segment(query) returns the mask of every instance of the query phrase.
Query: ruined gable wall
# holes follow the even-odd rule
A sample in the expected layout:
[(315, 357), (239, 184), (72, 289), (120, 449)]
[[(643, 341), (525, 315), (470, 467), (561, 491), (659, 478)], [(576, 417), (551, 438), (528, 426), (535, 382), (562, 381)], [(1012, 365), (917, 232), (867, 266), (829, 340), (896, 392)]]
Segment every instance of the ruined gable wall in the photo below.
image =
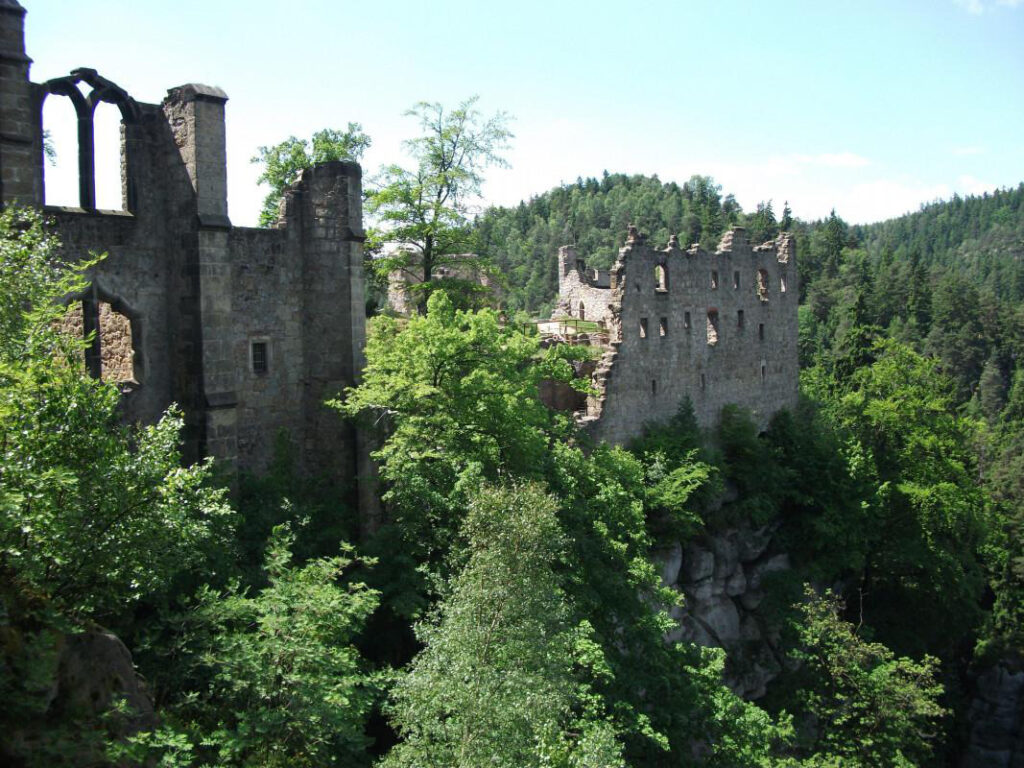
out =
[(186, 434), (186, 451), (192, 459), (198, 456), (197, 390), (188, 379), (196, 367), (190, 333), (196, 319), (184, 297), (196, 291), (187, 287), (194, 282), (196, 267), (190, 263), (190, 243), (196, 229), (194, 218), (181, 213), (181, 202), (190, 200), (190, 185), (160, 105), (137, 104), (141, 117), (132, 131), (130, 148), (136, 193), (132, 212), (119, 213), (72, 208), (48, 207), (44, 210), (62, 239), (65, 257), (71, 261), (85, 260), (95, 253), (106, 253), (106, 257), (92, 273), (96, 298), (115, 303), (117, 310), (129, 316), (133, 323), (134, 362), (139, 386), (124, 394), (121, 408), (129, 421), (153, 422), (173, 401), (190, 413)]
[[(89, 273), (92, 283), (80, 301), (83, 334), (97, 324), (108, 333), (108, 346), (94, 343), (85, 356), (86, 367), (96, 376), (116, 358), (124, 370), (131, 364), (135, 382), (126, 387), (121, 407), (127, 420), (151, 424), (174, 402), (185, 411), (185, 460), (211, 456), (245, 471), (263, 471), (270, 460), (277, 430), (290, 432), (302, 470), (327, 474), (343, 484), (355, 480), (356, 440), (352, 428), (322, 403), (358, 380), (365, 337), (362, 249), (361, 171), (355, 163), (328, 163), (309, 170), (288, 194), (285, 214), (277, 230), (234, 229), (227, 215), (225, 94), (218, 89), (192, 83), (171, 89), (162, 105), (142, 104), (91, 69), (81, 69), (42, 84), (29, 81), (29, 61), (24, 50), (24, 10), (13, 0), (0, 2), (0, 202), (43, 206), (44, 180), (42, 106), (46, 98), (70, 98), (84, 129), (90, 128), (95, 102), (113, 102), (121, 112), (123, 211), (96, 210), (93, 143), (79, 135), (79, 207), (46, 207), (70, 261), (85, 259), (95, 251), (109, 255)], [(252, 363), (253, 340), (265, 340), (269, 366), (257, 374)]]
[(563, 246), (559, 253), (559, 296), (553, 316), (566, 316), (606, 324), (611, 321), (611, 311), (610, 306), (614, 301), (606, 273), (597, 273), (593, 270), (585, 268), (581, 269), (576, 250), (570, 246)]
[[(594, 437), (621, 444), (638, 435), (645, 421), (665, 421), (675, 414), (683, 398), (690, 397), (699, 425), (713, 427), (724, 405), (733, 403), (749, 409), (762, 427), (777, 410), (797, 404), (797, 292), (795, 263), (790, 239), (782, 238), (771, 246), (750, 247), (741, 229), (727, 233), (717, 253), (669, 248), (661, 251), (641, 242), (626, 243), (613, 270), (613, 283), (620, 308), (614, 323), (611, 348), (597, 371), (602, 393), (588, 403), (588, 416)], [(708, 344), (708, 310), (718, 310), (717, 342)], [(656, 291), (655, 267), (661, 264), (668, 272), (668, 290)], [(759, 269), (766, 274), (768, 300), (762, 300), (758, 291)], [(717, 287), (712, 287), (712, 272), (717, 272)], [(784, 276), (787, 284), (785, 294), (779, 289)], [(739, 287), (734, 287), (734, 273), (739, 273)], [(738, 324), (739, 311), (743, 311), (743, 327)], [(641, 326), (646, 320), (646, 336), (641, 336)], [(779, 263), (779, 252), (788, 263)], [(763, 340), (758, 330), (764, 324)]]

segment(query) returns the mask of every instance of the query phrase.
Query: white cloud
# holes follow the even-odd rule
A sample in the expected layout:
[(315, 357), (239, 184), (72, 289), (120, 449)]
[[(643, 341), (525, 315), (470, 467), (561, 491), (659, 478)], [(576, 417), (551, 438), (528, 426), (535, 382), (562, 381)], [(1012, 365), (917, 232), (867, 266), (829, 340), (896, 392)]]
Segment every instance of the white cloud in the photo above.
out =
[(952, 153), (957, 156), (971, 156), (984, 154), (985, 150), (983, 147), (975, 146), (965, 146), (953, 148)]

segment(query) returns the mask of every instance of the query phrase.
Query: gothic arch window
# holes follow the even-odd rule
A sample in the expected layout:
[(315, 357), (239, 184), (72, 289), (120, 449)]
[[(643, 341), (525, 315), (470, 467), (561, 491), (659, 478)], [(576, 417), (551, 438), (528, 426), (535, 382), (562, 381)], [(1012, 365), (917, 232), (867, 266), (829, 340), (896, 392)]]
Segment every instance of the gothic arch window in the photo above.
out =
[(666, 292), (668, 289), (668, 274), (667, 267), (659, 264), (655, 266), (654, 272), (655, 278), (655, 287), (656, 291)]
[(89, 345), (85, 350), (85, 366), (91, 376), (117, 385), (124, 391), (130, 391), (139, 387), (142, 382), (142, 358), (140, 353), (141, 327), (137, 314), (122, 301), (93, 284), (83, 295), (73, 299), (63, 321), (65, 330), (82, 338), (92, 337)]
[[(36, 105), (43, 131), (39, 148), (39, 162), (45, 163), (47, 129), (43, 112), (51, 96), (67, 97), (73, 104), (77, 152), (78, 186), (77, 200), (80, 207), (91, 210), (97, 209), (96, 158), (96, 115), (98, 106), (105, 103), (115, 106), (120, 114), (119, 124), (114, 114), (109, 117), (106, 109), (101, 115), (100, 126), (104, 133), (101, 156), (106, 161), (107, 154), (114, 154), (108, 148), (115, 144), (117, 161), (106, 162), (103, 177), (105, 182), (110, 178), (110, 187), (116, 190), (120, 174), (121, 203), (117, 208), (132, 212), (135, 202), (134, 146), (138, 140), (139, 109), (135, 101), (120, 87), (89, 69), (75, 69), (70, 75), (54, 79), (36, 87)], [(45, 192), (46, 178), (44, 173), (44, 197), (49, 203), (49, 195)], [(113, 141), (106, 135), (115, 132)]]
[(44, 205), (78, 206), (80, 195), (80, 173), (78, 153), (77, 122), (75, 106), (71, 99), (59, 97), (45, 99), (41, 111), (41, 123), (43, 131), (43, 157)]

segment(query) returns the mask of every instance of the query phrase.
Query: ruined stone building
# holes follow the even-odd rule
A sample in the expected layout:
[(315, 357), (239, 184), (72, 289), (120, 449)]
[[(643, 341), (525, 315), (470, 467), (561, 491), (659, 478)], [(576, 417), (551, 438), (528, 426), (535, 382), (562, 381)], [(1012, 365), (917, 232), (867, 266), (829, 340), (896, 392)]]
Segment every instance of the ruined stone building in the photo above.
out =
[(785, 233), (773, 241), (751, 246), (742, 227), (728, 231), (713, 254), (695, 245), (683, 251), (674, 236), (665, 249), (654, 248), (632, 226), (626, 243), (609, 272), (589, 269), (571, 246), (559, 251), (559, 298), (554, 315), (596, 322), (602, 353), (591, 378), (597, 394), (589, 396), (579, 418), (596, 439), (621, 444), (638, 435), (645, 421), (665, 421), (675, 414), (684, 398), (690, 398), (699, 425), (713, 427), (724, 405), (736, 404), (750, 410), (762, 427), (776, 411), (796, 405), (798, 374), (797, 278), (794, 239)]
[[(450, 293), (461, 294), (471, 306), (501, 307), (503, 299), (501, 287), (484, 265), (476, 253), (447, 254), (440, 258), (441, 263), (432, 269), (431, 282), (446, 284)], [(424, 298), (414, 288), (423, 284), (423, 273), (422, 260), (418, 252), (408, 249), (408, 262), (404, 267), (392, 270), (388, 276), (387, 297), (387, 306), (397, 314), (407, 316), (417, 312), (417, 302)]]
[[(286, 429), (304, 471), (326, 472), (342, 480), (355, 478), (356, 437), (339, 416), (324, 409), (323, 401), (353, 382), (361, 369), (365, 330), (360, 166), (336, 161), (313, 168), (286, 194), (276, 229), (233, 227), (227, 210), (224, 92), (194, 83), (170, 89), (162, 104), (141, 103), (93, 70), (81, 69), (45, 83), (31, 83), (24, 43), (25, 10), (14, 0), (0, 0), (0, 203), (43, 206), (45, 180), (43, 106), (47, 99), (69, 99), (77, 116), (79, 195), (78, 207), (45, 207), (72, 261), (95, 251), (109, 254), (91, 273), (92, 283), (71, 320), (85, 332), (98, 331), (85, 359), (91, 373), (119, 382), (127, 419), (151, 423), (173, 402), (185, 410), (187, 459), (210, 455), (244, 470), (261, 471), (270, 460), (276, 433)], [(94, 114), (104, 103), (120, 110), (121, 210), (97, 210), (95, 197)]]

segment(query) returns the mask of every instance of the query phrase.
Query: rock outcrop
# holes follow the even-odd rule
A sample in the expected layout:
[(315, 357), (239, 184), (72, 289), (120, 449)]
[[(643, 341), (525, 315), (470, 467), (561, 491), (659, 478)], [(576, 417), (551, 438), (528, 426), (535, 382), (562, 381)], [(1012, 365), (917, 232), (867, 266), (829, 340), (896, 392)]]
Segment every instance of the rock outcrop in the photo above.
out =
[(790, 569), (789, 555), (771, 550), (773, 528), (769, 526), (758, 528), (740, 526), (722, 531), (706, 534), (699, 539), (660, 550), (655, 555), (662, 568), (662, 582), (682, 593), (685, 599), (683, 607), (672, 610), (678, 626), (669, 638), (723, 649), (728, 653), (725, 682), (738, 694), (750, 700), (764, 696), (767, 684), (781, 672), (784, 657), (779, 650), (778, 628), (770, 626), (759, 610), (765, 596), (764, 583), (769, 575)]
[(981, 672), (975, 680), (976, 692), (968, 713), (970, 728), (967, 746), (959, 768), (1024, 768), (1024, 670), (1014, 670), (1002, 664), (997, 664)]

